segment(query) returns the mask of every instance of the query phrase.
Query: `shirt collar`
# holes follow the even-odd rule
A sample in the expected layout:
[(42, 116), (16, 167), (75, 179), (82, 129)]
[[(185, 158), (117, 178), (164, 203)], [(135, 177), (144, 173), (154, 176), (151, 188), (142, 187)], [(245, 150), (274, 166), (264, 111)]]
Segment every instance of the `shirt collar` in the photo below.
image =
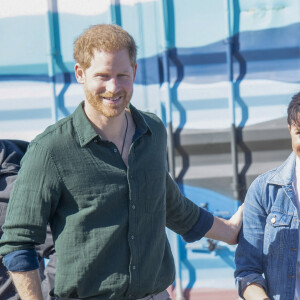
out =
[(98, 135), (92, 126), (85, 113), (83, 107), (85, 102), (81, 102), (80, 104), (73, 113), (74, 126), (78, 136), (81, 148), (82, 147), (83, 147), (87, 144), (92, 140), (98, 136)]
[(267, 182), (272, 184), (281, 185), (287, 185), (292, 184), (294, 177), (295, 172), (296, 156), (294, 152), (292, 152), (288, 158), (281, 166), (277, 168), (275, 172)]
[(135, 134), (133, 140), (139, 136), (140, 136), (147, 133), (149, 131), (150, 134), (152, 134), (152, 132), (151, 128), (148, 123), (145, 119), (141, 112), (138, 110), (130, 103), (129, 108), (131, 112), (136, 128)]
[[(96, 138), (99, 138), (99, 136), (96, 132), (92, 126), (85, 113), (83, 107), (85, 102), (81, 102), (81, 103), (76, 109), (73, 113), (74, 126), (78, 136), (79, 140), (80, 146), (83, 147)], [(150, 134), (152, 134), (151, 128), (149, 126), (143, 115), (130, 103), (129, 108), (136, 126), (136, 130), (135, 132), (134, 139), (141, 135), (145, 134), (149, 131)]]

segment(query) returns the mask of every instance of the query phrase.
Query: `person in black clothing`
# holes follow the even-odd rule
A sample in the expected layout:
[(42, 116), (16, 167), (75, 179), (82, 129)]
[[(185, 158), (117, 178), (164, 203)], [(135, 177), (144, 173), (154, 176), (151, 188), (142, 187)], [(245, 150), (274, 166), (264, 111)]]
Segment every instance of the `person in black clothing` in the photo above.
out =
[[(20, 162), (27, 149), (29, 142), (18, 140), (0, 140), (0, 239), (2, 235), (2, 226), (5, 220), (6, 211), (10, 195), (20, 167)], [(47, 238), (44, 244), (37, 247), (36, 249), (38, 253), (40, 262), (45, 258), (51, 257), (51, 258), (46, 268), (44, 263), (40, 263), (40, 274), (42, 282), (42, 289), (44, 300), (50, 300), (49, 292), (54, 287), (54, 280), (56, 260), (51, 233), (49, 227), (47, 233)], [(15, 289), (11, 279), (7, 274), (7, 270), (2, 263), (2, 256), (0, 259), (0, 300), (19, 300), (20, 298)]]

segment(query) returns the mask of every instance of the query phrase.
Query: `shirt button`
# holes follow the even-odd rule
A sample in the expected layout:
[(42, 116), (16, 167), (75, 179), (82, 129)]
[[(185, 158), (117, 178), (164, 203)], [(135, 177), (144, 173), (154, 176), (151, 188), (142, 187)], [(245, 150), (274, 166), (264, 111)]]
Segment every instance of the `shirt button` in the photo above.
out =
[(133, 177), (134, 176), (130, 175), (130, 179), (133, 179)]
[(135, 270), (136, 270), (136, 266), (133, 266), (132, 269)]
[(96, 143), (99, 141), (96, 139), (94, 139), (93, 142)]
[(135, 210), (135, 205), (132, 205), (132, 209)]
[(131, 238), (133, 241), (135, 237), (134, 236), (133, 234), (131, 237)]
[(112, 150), (116, 153), (118, 150), (115, 148)]

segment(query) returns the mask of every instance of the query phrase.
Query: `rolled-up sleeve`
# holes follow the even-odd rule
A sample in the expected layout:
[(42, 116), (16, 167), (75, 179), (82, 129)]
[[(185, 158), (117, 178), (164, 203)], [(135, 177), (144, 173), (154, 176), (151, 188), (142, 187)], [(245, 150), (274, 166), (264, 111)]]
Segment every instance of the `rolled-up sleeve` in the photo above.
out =
[(18, 250), (10, 253), (4, 256), (3, 260), (6, 267), (8, 271), (15, 272), (24, 272), (34, 270), (39, 268), (38, 256), (36, 250), (34, 249), (31, 249), (27, 250)]
[(236, 283), (238, 290), (239, 296), (242, 297), (243, 292), (248, 285), (253, 284), (253, 283), (261, 285), (266, 291), (266, 283), (264, 279), (261, 275), (254, 273), (252, 273), (243, 277), (237, 277), (236, 279)]
[(200, 214), (198, 219), (196, 223), (192, 228), (192, 229), (182, 236), (185, 241), (188, 242), (193, 242), (198, 240), (202, 238), (211, 228), (213, 224), (214, 220), (214, 218), (212, 214), (206, 210), (202, 208), (200, 208)]
[(263, 252), (264, 230), (266, 222), (266, 213), (262, 203), (262, 188), (263, 184), (261, 181), (263, 177), (258, 177), (252, 184), (249, 189), (245, 199), (245, 203), (243, 215), (243, 225), (239, 235), (239, 243), (236, 251), (235, 258), (236, 270), (234, 274), (235, 275), (236, 283), (240, 297), (241, 297), (245, 288), (252, 283), (260, 284), (266, 291), (266, 282), (262, 275), (263, 273)]
[(167, 172), (166, 179), (166, 223), (167, 227), (181, 235), (185, 234), (192, 229), (199, 219), (200, 213), (200, 208), (194, 203), (183, 195), (180, 190), (178, 186), (172, 179)]

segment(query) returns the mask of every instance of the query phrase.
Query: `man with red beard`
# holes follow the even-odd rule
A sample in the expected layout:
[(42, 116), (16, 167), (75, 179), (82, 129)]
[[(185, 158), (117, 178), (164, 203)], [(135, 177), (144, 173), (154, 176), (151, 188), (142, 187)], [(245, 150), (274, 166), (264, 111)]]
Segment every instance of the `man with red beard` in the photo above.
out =
[(0, 254), (4, 256), (4, 261), (23, 300), (42, 300), (37, 270), (38, 266), (34, 246), (44, 242), (47, 222), (51, 225), (57, 256), (57, 271), (52, 295), (58, 299), (150, 299), (163, 300), (170, 299), (166, 289), (174, 280), (174, 262), (165, 231), (166, 226), (181, 235), (189, 243), (205, 236), (234, 244), (241, 225), (242, 211), (238, 211), (229, 221), (214, 217), (182, 195), (176, 184), (168, 174), (166, 158), (166, 130), (160, 119), (152, 113), (141, 112), (130, 104), (137, 67), (136, 60), (136, 46), (132, 37), (117, 25), (97, 25), (87, 29), (74, 43), (75, 73), (78, 82), (84, 86), (85, 98), (72, 115), (56, 123), (32, 141), (22, 163), (21, 169), (9, 205), (0, 246)]

